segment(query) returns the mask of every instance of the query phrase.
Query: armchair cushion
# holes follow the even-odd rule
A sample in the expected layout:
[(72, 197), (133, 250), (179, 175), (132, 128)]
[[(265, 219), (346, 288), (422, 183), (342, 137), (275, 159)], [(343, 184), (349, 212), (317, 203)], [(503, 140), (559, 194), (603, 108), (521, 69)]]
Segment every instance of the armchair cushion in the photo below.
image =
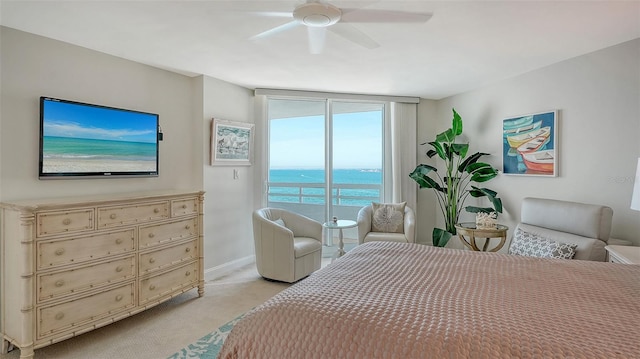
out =
[(566, 243), (562, 243), (551, 240), (543, 236), (527, 232), (518, 227), (514, 234), (513, 241), (509, 249), (509, 254), (546, 258), (552, 258), (571, 259), (574, 257), (577, 244)]
[(357, 218), (358, 236), (358, 243), (360, 244), (373, 241), (393, 241), (415, 243), (415, 213), (410, 207), (405, 204), (403, 208), (403, 233), (398, 233), (378, 232), (372, 231), (373, 227), (373, 216), (374, 212), (373, 208), (373, 204), (364, 207), (359, 210)]
[(373, 211), (371, 229), (372, 232), (399, 233), (404, 233), (404, 214), (406, 202), (398, 203), (379, 203), (373, 202), (372, 205)]

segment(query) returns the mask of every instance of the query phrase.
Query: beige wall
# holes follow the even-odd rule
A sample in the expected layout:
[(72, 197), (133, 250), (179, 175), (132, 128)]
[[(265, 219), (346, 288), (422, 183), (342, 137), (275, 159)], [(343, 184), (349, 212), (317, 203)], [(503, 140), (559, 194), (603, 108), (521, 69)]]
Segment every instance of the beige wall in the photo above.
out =
[[(192, 146), (194, 114), (192, 107), (192, 95), (191, 78), (50, 39), (3, 27), (1, 31), (1, 102), (0, 154), (2, 165), (0, 172), (0, 200), (24, 199), (111, 193), (173, 188), (199, 188), (200, 181), (191, 175), (199, 165), (200, 151), (195, 152), (195, 147), (201, 145), (198, 136), (196, 146)], [(158, 113), (165, 138), (160, 144), (159, 178), (84, 179), (74, 180), (38, 180), (39, 116), (39, 96), (46, 96), (148, 112)]]
[[(251, 216), (253, 208), (253, 180), (254, 166), (210, 166), (210, 131), (212, 118), (241, 122), (253, 123), (253, 91), (216, 79), (203, 76), (203, 112), (201, 130), (206, 142), (202, 148), (204, 153), (203, 170), (204, 188), (207, 193), (205, 210), (206, 218), (205, 231), (207, 239), (205, 246), (205, 266), (208, 276), (218, 276), (243, 264), (252, 262), (254, 251)], [(238, 178), (234, 180), (233, 171), (238, 170)]]
[[(252, 167), (238, 167), (240, 175), (239, 180), (232, 180), (232, 167), (209, 167), (209, 134), (211, 117), (252, 123), (252, 92), (242, 87), (202, 76), (193, 78), (57, 41), (0, 26), (1, 46), (1, 74), (0, 151), (0, 201), (169, 189), (205, 189), (205, 267), (207, 271), (226, 269), (240, 258), (246, 262), (253, 257), (253, 245), (250, 230), (250, 215), (252, 207)], [(160, 144), (160, 176), (156, 178), (137, 178), (66, 180), (38, 180), (39, 97), (43, 95), (84, 102), (158, 113), (165, 138)]]
[[(486, 160), (501, 169), (501, 120), (512, 116), (558, 109), (559, 176), (554, 178), (502, 175), (484, 185), (498, 192), (504, 203), (505, 213), (500, 215), (500, 221), (513, 228), (519, 219), (521, 198), (530, 196), (608, 205), (614, 209), (612, 237), (627, 239), (640, 246), (640, 212), (629, 209), (637, 160), (640, 154), (640, 39), (638, 39), (559, 63), (480, 89), (437, 101), (435, 111), (431, 102), (421, 103), (418, 130), (419, 142), (427, 141), (450, 126), (452, 108), (459, 112), (464, 122), (464, 133), (470, 139), (471, 152), (480, 151), (492, 153)], [(430, 190), (421, 190), (419, 194), (420, 208), (436, 205)], [(427, 218), (420, 228), (432, 228), (434, 219)], [(418, 232), (420, 237), (430, 241), (430, 230)], [(428, 161), (423, 154), (417, 162)], [(443, 217), (437, 212), (436, 221)]]

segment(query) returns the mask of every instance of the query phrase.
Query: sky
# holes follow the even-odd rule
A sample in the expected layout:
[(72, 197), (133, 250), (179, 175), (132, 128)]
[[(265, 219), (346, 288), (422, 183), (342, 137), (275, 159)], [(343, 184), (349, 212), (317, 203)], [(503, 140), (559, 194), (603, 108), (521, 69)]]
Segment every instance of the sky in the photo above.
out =
[[(314, 168), (324, 168), (324, 116), (308, 116), (270, 120), (270, 167), (274, 169), (284, 168), (291, 169)], [(380, 169), (382, 165), (382, 111), (339, 114), (334, 115), (333, 129), (334, 161), (334, 168), (339, 169), (351, 168), (364, 169)]]
[(44, 136), (66, 137), (120, 141), (156, 143), (158, 115), (152, 114), (74, 103), (60, 102), (45, 100), (44, 105)]

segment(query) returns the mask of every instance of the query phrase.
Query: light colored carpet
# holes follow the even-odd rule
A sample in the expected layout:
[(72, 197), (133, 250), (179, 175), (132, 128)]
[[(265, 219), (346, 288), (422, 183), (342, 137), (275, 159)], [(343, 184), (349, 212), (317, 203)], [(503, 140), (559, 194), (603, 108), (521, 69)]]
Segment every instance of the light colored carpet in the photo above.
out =
[[(258, 305), (290, 285), (289, 284), (267, 281), (261, 278), (252, 264), (230, 275), (205, 283), (205, 296), (199, 298), (195, 289), (139, 314), (73, 338), (35, 350), (35, 359), (126, 359), (130, 358), (141, 359), (167, 358), (178, 350), (192, 343), (241, 314)], [(19, 359), (19, 350), (15, 349), (5, 355), (0, 355), (1, 359)]]

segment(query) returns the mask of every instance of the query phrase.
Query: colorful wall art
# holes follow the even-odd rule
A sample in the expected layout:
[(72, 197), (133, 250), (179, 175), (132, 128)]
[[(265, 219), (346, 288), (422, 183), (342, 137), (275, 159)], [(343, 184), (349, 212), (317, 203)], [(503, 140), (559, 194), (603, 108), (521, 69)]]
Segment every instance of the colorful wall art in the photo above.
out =
[(550, 111), (503, 119), (503, 131), (502, 135), (503, 147), (503, 173), (510, 175), (553, 176), (557, 176), (558, 172), (557, 149), (557, 111)]

